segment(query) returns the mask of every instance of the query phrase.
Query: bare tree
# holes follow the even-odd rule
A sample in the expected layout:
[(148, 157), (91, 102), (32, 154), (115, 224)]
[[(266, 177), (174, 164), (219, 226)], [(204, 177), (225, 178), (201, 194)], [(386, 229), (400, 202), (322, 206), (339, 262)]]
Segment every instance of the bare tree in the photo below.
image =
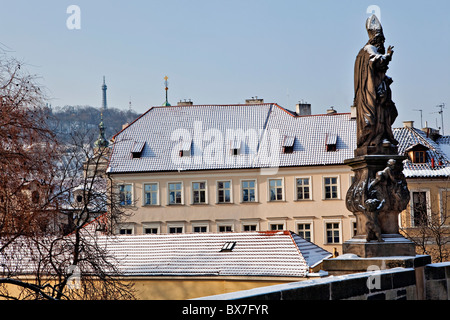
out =
[(22, 64), (12, 59), (0, 59), (0, 261), (0, 297), (11, 299), (134, 299), (133, 285), (123, 280), (121, 271), (114, 256), (108, 249), (108, 243), (115, 224), (127, 214), (119, 202), (119, 195), (105, 172), (109, 148), (103, 144), (93, 148), (92, 133), (82, 132), (73, 133), (71, 145), (60, 145), (47, 124), (48, 113), (43, 102), (45, 98), (36, 82), (36, 77), (24, 73)]
[(417, 250), (420, 254), (426, 254), (431, 256), (434, 261), (439, 262), (448, 261), (450, 257), (450, 188), (441, 188), (440, 193), (440, 199), (439, 208), (426, 201), (425, 193), (423, 193), (423, 199), (418, 199), (413, 208), (414, 216), (411, 218), (412, 222), (412, 226), (405, 226), (401, 229), (405, 236), (416, 244)]

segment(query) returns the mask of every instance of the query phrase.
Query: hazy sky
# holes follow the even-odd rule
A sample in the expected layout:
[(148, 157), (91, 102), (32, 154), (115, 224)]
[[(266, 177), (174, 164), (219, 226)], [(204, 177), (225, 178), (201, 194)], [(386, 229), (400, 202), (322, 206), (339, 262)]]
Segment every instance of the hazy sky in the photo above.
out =
[[(401, 126), (403, 120), (414, 120), (420, 128), (420, 113), (414, 109), (423, 109), (423, 121), (434, 127), (441, 126), (438, 104), (446, 103), (444, 129), (450, 135), (450, 53), (450, 0), (412, 1), (360, 1), (240, 0), (162, 0), (158, 1), (54, 0), (27, 1), (17, 0), (0, 0), (0, 47), (27, 63), (29, 71), (42, 77), (40, 81), (48, 90), (52, 106), (85, 105), (100, 107), (102, 76), (106, 75), (109, 107), (126, 109), (131, 98), (133, 110), (141, 112), (164, 102), (164, 75), (169, 77), (169, 102), (174, 106), (179, 100), (190, 99), (196, 104), (229, 104), (244, 103), (245, 99), (256, 96), (290, 109), (301, 99), (311, 103), (313, 113), (324, 113), (331, 105), (340, 112), (349, 112), (353, 99), (353, 73), (355, 57), (368, 40), (365, 25), (369, 5), (378, 5), (386, 38), (386, 46), (395, 45), (395, 54), (388, 73), (395, 81), (392, 86), (393, 96), (400, 114), (395, 126)], [(71, 14), (66, 12), (70, 4), (80, 7), (80, 29), (69, 29), (66, 23)]]

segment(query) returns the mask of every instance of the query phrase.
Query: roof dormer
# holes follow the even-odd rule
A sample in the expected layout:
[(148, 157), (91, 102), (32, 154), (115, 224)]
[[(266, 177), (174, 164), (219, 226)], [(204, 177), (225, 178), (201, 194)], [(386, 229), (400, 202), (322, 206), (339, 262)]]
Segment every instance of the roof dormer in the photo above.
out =
[(412, 163), (416, 163), (418, 164), (427, 162), (427, 152), (429, 148), (419, 143), (413, 145), (405, 150), (405, 154), (407, 154)]

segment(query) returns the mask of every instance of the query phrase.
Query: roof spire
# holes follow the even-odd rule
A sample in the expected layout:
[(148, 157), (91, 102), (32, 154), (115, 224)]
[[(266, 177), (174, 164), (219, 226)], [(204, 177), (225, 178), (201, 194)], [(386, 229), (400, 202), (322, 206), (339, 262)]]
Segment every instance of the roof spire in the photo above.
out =
[(168, 101), (168, 77), (166, 76), (164, 77), (165, 83), (164, 81), (165, 85), (165, 89), (166, 99), (163, 105), (164, 106), (171, 106), (169, 102)]
[(98, 126), (99, 128), (99, 135), (97, 139), (94, 143), (94, 146), (97, 148), (106, 148), (110, 145), (105, 137), (105, 128), (103, 120), (103, 112), (101, 112), (101, 121)]

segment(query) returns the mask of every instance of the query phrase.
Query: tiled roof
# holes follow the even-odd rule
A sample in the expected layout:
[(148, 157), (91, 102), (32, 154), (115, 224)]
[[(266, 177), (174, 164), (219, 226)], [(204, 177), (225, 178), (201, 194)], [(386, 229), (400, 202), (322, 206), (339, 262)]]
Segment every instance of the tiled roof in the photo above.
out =
[[(85, 239), (86, 243), (92, 239), (96, 239), (99, 250), (105, 253), (107, 260), (113, 263), (116, 272), (123, 276), (239, 276), (284, 277), (305, 277), (309, 271), (323, 260), (332, 256), (329, 252), (301, 238), (297, 235), (289, 231), (245, 232), (239, 233), (195, 233), (173, 234), (125, 235), (109, 236), (99, 234), (95, 235), (90, 230), (86, 229), (89, 234)], [(19, 239), (0, 254), (0, 261), (5, 269), (14, 274), (33, 274), (37, 268), (47, 272), (52, 272), (52, 267), (48, 265), (43, 266), (38, 263), (43, 259), (36, 259), (36, 242)], [(43, 248), (51, 248), (52, 238), (46, 238), (41, 241)], [(234, 243), (231, 250), (221, 250), (226, 243)], [(89, 266), (84, 264), (83, 272), (89, 272)], [(57, 259), (69, 259), (60, 254)], [(66, 250), (64, 254), (70, 255), (70, 251)], [(44, 256), (49, 253), (41, 252)]]
[[(327, 114), (307, 116), (298, 116), (276, 104), (260, 104), (153, 107), (129, 126), (115, 136), (115, 141), (108, 169), (110, 173), (187, 171), (194, 170), (310, 166), (335, 165), (343, 165), (345, 160), (353, 158), (356, 145), (356, 122), (349, 113), (341, 114)], [(414, 164), (406, 160), (404, 173), (407, 178), (418, 177), (441, 177), (450, 175), (449, 157), (445, 153), (446, 149), (450, 155), (450, 137), (443, 137), (435, 142), (421, 130), (406, 127), (393, 129), (394, 134), (399, 143), (399, 154), (404, 155), (407, 149), (417, 144), (427, 147), (427, 164)], [(146, 142), (140, 158), (132, 158), (133, 148), (138, 144), (142, 146)], [(283, 147), (290, 147), (293, 142), (293, 152), (283, 152)], [(336, 145), (336, 150), (327, 148), (327, 144)], [(232, 149), (240, 149), (237, 154), (233, 154)], [(434, 168), (430, 160), (434, 158)]]
[[(297, 117), (276, 104), (257, 104), (255, 105), (225, 105), (154, 107), (121, 132), (116, 135), (108, 171), (112, 173), (218, 169), (275, 167), (337, 164), (341, 164), (347, 159), (353, 157), (356, 125), (355, 121), (350, 119), (350, 114), (340, 114)], [(147, 142), (139, 159), (133, 159), (131, 154), (136, 142)], [(337, 151), (327, 152), (326, 148), (327, 136), (336, 139)], [(283, 153), (284, 138), (294, 142), (294, 153)], [(230, 146), (237, 146), (236, 135), (242, 141), (240, 153), (234, 156), (230, 151)], [(191, 156), (181, 158), (179, 152), (186, 149), (186, 140), (191, 148)]]
[[(104, 243), (107, 249), (117, 260), (117, 267), (124, 275), (181, 276), (204, 276), (208, 275), (227, 276), (267, 276), (304, 277), (309, 272), (309, 268), (319, 263), (326, 258), (331, 257), (330, 253), (313, 244), (302, 239), (294, 233), (287, 231), (267, 232), (217, 233), (160, 234), (128, 236), (118, 236), (113, 238), (101, 237), (99, 241)], [(234, 248), (230, 251), (221, 251), (225, 243), (235, 242)]]
[(399, 154), (404, 155), (410, 149), (418, 145), (421, 145), (429, 149), (426, 151), (427, 159), (426, 163), (414, 163), (409, 160), (404, 161), (404, 175), (408, 178), (425, 178), (450, 177), (450, 162), (448, 156), (442, 150), (442, 144), (438, 139), (436, 142), (427, 136), (425, 132), (416, 128), (405, 127), (403, 128), (396, 128), (393, 130), (395, 138), (399, 141)]

